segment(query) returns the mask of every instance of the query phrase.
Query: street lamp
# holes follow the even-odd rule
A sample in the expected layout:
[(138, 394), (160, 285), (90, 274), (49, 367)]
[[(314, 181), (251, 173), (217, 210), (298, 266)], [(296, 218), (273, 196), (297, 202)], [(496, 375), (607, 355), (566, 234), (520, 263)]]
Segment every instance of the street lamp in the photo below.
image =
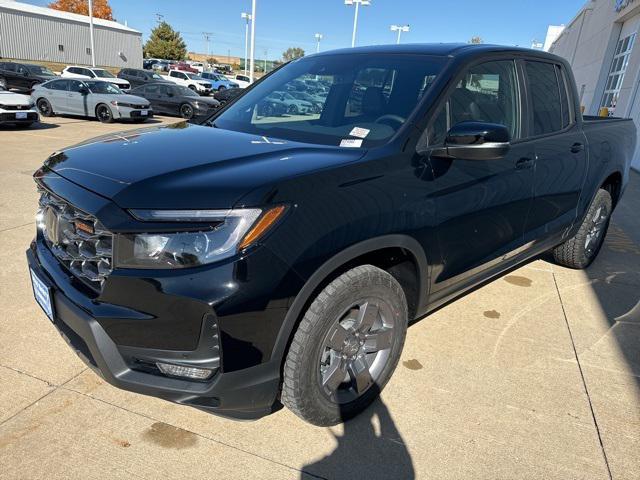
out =
[(252, 18), (251, 14), (244, 12), (241, 15), (241, 19), (245, 19), (246, 23), (245, 30), (245, 44), (244, 67), (245, 75), (247, 75), (248, 69), (248, 54), (249, 24)]
[(88, 0), (88, 5), (90, 25), (90, 43), (91, 55), (92, 67), (96, 67), (95, 54), (94, 31), (93, 14), (93, 7), (92, 0)]
[(249, 75), (250, 79), (250, 83), (253, 83), (254, 79), (255, 65), (255, 34), (256, 12), (256, 0), (252, 0), (251, 25), (251, 37), (250, 60), (250, 70)]
[(371, 6), (371, 0), (345, 0), (345, 5), (351, 6), (355, 4), (355, 11), (353, 28), (352, 39), (352, 48), (355, 47), (356, 36), (357, 30), (357, 26), (359, 10), (359, 5), (366, 6)]
[(319, 53), (320, 51), (320, 43), (323, 38), (323, 36), (321, 33), (317, 33), (314, 35), (317, 43), (316, 53)]
[(390, 28), (391, 31), (397, 31), (397, 44), (400, 44), (400, 41), (402, 32), (407, 32), (411, 29), (409, 25), (391, 25)]

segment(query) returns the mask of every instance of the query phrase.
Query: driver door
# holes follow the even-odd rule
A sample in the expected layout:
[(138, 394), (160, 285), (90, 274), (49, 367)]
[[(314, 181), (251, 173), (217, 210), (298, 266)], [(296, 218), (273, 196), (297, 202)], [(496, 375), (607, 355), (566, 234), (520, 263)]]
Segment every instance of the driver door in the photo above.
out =
[(432, 189), (437, 211), (437, 232), (443, 260), (435, 279), (434, 292), (454, 286), (474, 275), (489, 268), (515, 254), (523, 245), (525, 223), (533, 198), (535, 154), (531, 145), (520, 140), (522, 121), (522, 76), (518, 74), (519, 67), (514, 60), (497, 60), (472, 66), (464, 72), (448, 95), (427, 131), (429, 148), (443, 146), (448, 130), (454, 125), (467, 121), (484, 122), (505, 125), (510, 130), (511, 148), (503, 158), (491, 160), (454, 159), (438, 157), (435, 149), (428, 159), (433, 171)]

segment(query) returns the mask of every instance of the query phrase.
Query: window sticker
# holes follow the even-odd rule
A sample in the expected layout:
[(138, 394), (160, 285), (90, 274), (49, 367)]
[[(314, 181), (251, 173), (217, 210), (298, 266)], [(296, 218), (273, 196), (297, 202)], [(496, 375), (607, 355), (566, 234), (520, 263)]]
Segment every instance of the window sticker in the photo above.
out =
[(363, 140), (361, 139), (342, 139), (341, 144), (340, 142), (340, 147), (353, 148), (357, 148), (361, 147)]
[(371, 130), (367, 129), (358, 127), (354, 127), (349, 134), (350, 136), (354, 136), (363, 139), (367, 137)]

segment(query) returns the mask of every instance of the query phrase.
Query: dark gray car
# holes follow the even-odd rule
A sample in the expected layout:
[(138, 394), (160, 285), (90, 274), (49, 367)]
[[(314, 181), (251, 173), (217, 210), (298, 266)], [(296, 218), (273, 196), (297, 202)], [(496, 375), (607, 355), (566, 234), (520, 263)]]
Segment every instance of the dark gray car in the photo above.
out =
[(55, 114), (63, 114), (76, 115), (95, 118), (104, 123), (110, 123), (118, 119), (125, 119), (137, 122), (144, 122), (153, 115), (149, 102), (144, 98), (124, 93), (116, 86), (108, 82), (96, 80), (85, 81), (70, 79), (60, 79), (47, 82), (34, 88), (32, 96), (42, 116), (51, 116)]

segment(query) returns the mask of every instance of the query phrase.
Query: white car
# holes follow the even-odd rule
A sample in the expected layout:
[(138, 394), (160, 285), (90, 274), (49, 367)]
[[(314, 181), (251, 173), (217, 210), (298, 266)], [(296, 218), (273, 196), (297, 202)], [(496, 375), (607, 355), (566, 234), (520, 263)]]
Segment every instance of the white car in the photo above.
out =
[(114, 84), (122, 91), (127, 92), (132, 88), (128, 81), (118, 78), (107, 70), (101, 68), (76, 66), (68, 66), (61, 72), (61, 77), (66, 78), (72, 78), (84, 80), (102, 80)]
[(196, 74), (177, 70), (170, 70), (168, 75), (163, 77), (163, 78), (179, 85), (187, 87), (201, 95), (207, 95), (211, 93), (212, 89), (212, 83), (209, 81), (202, 78)]
[(200, 62), (189, 62), (190, 66), (195, 69), (199, 71), (201, 74), (205, 69), (206, 67), (204, 63)]
[(232, 75), (227, 75), (227, 79), (228, 78), (238, 84), (239, 88), (246, 88), (251, 84), (250, 77), (245, 75), (238, 74), (234, 76)]
[(35, 104), (30, 96), (14, 93), (9, 91), (0, 86), (0, 125), (10, 124), (27, 128), (28, 127), (39, 120), (39, 115), (36, 109)]

